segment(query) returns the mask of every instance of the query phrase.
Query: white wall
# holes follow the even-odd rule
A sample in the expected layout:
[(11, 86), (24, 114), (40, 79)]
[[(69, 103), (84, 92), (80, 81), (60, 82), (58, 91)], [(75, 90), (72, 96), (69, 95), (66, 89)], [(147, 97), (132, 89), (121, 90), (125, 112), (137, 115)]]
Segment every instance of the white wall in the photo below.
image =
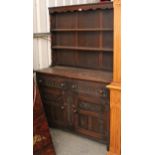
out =
[[(99, 0), (33, 0), (33, 12), (34, 19), (32, 20), (34, 21), (33, 28), (34, 33), (45, 32), (49, 32), (49, 20), (48, 7), (60, 6), (77, 4), (92, 3), (99, 2)], [(43, 68), (48, 67), (51, 63), (51, 55), (50, 42), (50, 38), (46, 37), (47, 40), (39, 38), (34, 38), (33, 41), (33, 46), (34, 44), (33, 51), (33, 68), (34, 70)]]
[(61, 6), (68, 5), (79, 4), (92, 3), (98, 2), (101, 0), (49, 0), (49, 6)]
[[(49, 22), (48, 18), (49, 18), (48, 14), (49, 0), (33, 0), (34, 13), (33, 14), (34, 17), (33, 22), (34, 20), (33, 29), (34, 33), (49, 32)], [(38, 69), (43, 68), (49, 66), (50, 62), (50, 53), (51, 55), (50, 48), (50, 41), (48, 41), (44, 39), (38, 38), (34, 38), (33, 57), (33, 69)], [(45, 38), (48, 39), (50, 38)]]

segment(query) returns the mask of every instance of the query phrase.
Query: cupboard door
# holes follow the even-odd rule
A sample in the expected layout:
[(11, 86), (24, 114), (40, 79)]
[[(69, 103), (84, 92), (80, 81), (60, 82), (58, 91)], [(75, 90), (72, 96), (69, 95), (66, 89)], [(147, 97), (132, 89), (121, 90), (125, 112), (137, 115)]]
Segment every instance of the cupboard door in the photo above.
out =
[(64, 91), (59, 89), (54, 88), (50, 89), (48, 89), (44, 88), (43, 90), (42, 88), (42, 97), (45, 110), (49, 124), (52, 127), (58, 127), (62, 128), (61, 127), (65, 128), (67, 125), (67, 120), (66, 118), (67, 114), (67, 110), (64, 99)]
[(80, 134), (84, 135), (95, 140), (97, 140), (104, 143), (107, 143), (107, 132), (108, 126), (107, 119), (108, 119), (106, 110), (107, 110), (106, 106), (104, 104), (104, 100), (101, 98), (94, 97), (88, 96), (80, 95), (74, 100), (76, 100), (75, 104), (76, 103), (74, 111), (75, 127), (75, 131)]

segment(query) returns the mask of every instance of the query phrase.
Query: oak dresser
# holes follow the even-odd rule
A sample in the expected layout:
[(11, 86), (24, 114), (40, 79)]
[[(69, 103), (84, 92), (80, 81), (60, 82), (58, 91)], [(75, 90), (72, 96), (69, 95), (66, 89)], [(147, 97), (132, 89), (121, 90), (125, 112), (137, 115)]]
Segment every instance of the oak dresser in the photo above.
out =
[(105, 87), (112, 81), (113, 71), (113, 2), (103, 2), (103, 3), (79, 5), (49, 8), (50, 20), (51, 42), (51, 46), (52, 54), (51, 58), (52, 64), (48, 68), (42, 69), (37, 71), (37, 81), (41, 95), (45, 111), (49, 126), (66, 130), (105, 144), (109, 147), (109, 123), (110, 111), (109, 102), (110, 98), (108, 89)]

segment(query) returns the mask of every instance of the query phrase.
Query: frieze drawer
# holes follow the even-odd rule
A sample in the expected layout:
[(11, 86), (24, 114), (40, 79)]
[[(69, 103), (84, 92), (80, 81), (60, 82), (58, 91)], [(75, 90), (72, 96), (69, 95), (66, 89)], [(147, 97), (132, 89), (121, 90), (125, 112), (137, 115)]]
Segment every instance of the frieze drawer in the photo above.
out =
[(109, 95), (109, 92), (107, 88), (106, 89), (106, 84), (93, 82), (85, 81), (76, 80), (74, 81), (73, 81), (70, 87), (73, 92), (82, 93), (82, 94), (86, 94), (94, 96), (105, 97), (106, 99)]
[(43, 86), (51, 88), (68, 89), (67, 88), (67, 81), (66, 83), (65, 79), (57, 77), (44, 75), (38, 75), (37, 80), (38, 80), (38, 84), (41, 86)]

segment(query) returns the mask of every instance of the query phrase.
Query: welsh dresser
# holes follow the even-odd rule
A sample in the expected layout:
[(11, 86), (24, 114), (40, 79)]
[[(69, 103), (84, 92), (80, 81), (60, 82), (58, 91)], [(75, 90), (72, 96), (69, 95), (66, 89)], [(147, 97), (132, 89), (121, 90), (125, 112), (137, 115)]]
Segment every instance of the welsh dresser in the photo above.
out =
[(51, 59), (52, 63), (48, 68), (42, 69), (37, 71), (37, 81), (41, 95), (45, 111), (49, 126), (66, 130), (105, 144), (109, 147), (109, 123), (110, 111), (109, 102), (110, 98), (108, 89), (105, 87), (112, 81), (113, 71), (113, 2), (104, 2), (102, 3), (68, 6), (49, 8), (50, 20), (51, 44), (51, 49), (52, 53)]

